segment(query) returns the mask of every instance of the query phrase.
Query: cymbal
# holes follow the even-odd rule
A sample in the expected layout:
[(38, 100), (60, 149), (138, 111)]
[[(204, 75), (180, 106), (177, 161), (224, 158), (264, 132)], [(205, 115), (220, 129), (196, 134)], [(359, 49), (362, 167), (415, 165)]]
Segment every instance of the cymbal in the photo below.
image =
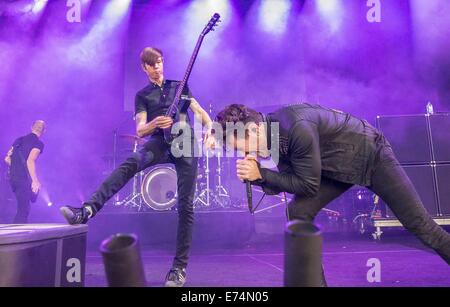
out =
[(141, 138), (135, 135), (127, 134), (123, 134), (119, 135), (120, 138), (132, 143), (136, 142), (140, 145), (144, 144), (147, 141), (143, 138)]

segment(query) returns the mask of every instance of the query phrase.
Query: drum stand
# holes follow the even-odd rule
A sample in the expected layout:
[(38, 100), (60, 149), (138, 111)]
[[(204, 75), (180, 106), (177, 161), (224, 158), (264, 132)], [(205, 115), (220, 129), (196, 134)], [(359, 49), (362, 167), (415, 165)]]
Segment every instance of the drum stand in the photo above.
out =
[(228, 192), (222, 184), (221, 175), (222, 166), (221, 165), (221, 156), (219, 151), (218, 155), (217, 166), (216, 172), (217, 184), (215, 191), (215, 198), (218, 204), (222, 207), (229, 207), (230, 205), (230, 197)]
[[(204, 208), (210, 209), (220, 207), (222, 208), (229, 207), (231, 202), (230, 196), (228, 192), (222, 184), (222, 177), (221, 179), (222, 172), (221, 157), (219, 152), (218, 156), (216, 174), (217, 183), (214, 189), (211, 189), (210, 182), (209, 151), (206, 151), (205, 156), (205, 165), (204, 172), (205, 174), (204, 178), (199, 175), (199, 179), (204, 179), (205, 183), (197, 184), (196, 191), (196, 196), (193, 203), (195, 208)], [(202, 187), (206, 187), (203, 190)]]
[[(195, 208), (201, 207), (205, 207), (209, 208), (211, 205), (211, 196), (214, 197), (214, 195), (210, 188), (210, 184), (209, 178), (210, 180), (209, 158), (209, 154), (208, 156), (209, 151), (207, 149), (205, 159), (204, 158), (205, 163), (205, 174), (206, 188), (202, 190), (200, 194), (199, 193), (195, 199), (194, 198), (193, 204)], [(199, 191), (198, 184), (197, 184), (196, 188), (197, 192)]]

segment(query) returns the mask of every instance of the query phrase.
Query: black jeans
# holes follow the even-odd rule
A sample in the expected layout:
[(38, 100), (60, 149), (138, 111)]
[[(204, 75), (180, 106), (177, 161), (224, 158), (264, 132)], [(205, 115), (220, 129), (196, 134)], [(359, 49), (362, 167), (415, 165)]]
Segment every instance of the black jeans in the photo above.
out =
[(154, 136), (147, 142), (141, 150), (131, 156), (117, 168), (113, 171), (109, 177), (102, 183), (98, 189), (84, 205), (89, 205), (94, 209), (94, 213), (98, 212), (108, 200), (112, 197), (138, 172), (148, 167), (164, 163), (173, 163), (177, 172), (178, 210), (178, 222), (176, 248), (176, 254), (172, 265), (178, 267), (185, 268), (187, 265), (192, 239), (194, 217), (193, 202), (198, 165), (198, 157), (174, 157), (170, 151), (170, 146), (166, 144), (162, 137), (158, 136)]
[(28, 181), (21, 182), (17, 182), (11, 181), (10, 183), (13, 191), (15, 195), (17, 202), (17, 212), (13, 221), (14, 224), (24, 224), (28, 222), (28, 218), (30, 210), (30, 204), (32, 196), (31, 185)]
[[(389, 145), (381, 145), (378, 151), (371, 180), (371, 184), (368, 188), (383, 199), (405, 228), (411, 232), (427, 246), (433, 248), (450, 266), (450, 234), (434, 222), (423, 206), (420, 198), (409, 178), (397, 160)], [(346, 191), (353, 185), (351, 184), (340, 182), (322, 177), (320, 189), (318, 193), (315, 197), (306, 197), (296, 196), (289, 204), (289, 218), (312, 221), (322, 208)]]

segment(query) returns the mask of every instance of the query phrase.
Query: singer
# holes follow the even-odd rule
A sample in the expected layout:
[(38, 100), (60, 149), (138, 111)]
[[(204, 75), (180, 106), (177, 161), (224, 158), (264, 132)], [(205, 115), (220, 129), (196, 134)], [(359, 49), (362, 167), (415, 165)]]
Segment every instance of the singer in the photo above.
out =
[[(242, 181), (247, 180), (262, 187), (265, 192), (273, 195), (284, 191), (293, 194), (294, 198), (288, 205), (289, 219), (312, 221), (322, 208), (354, 185), (365, 186), (383, 199), (406, 229), (416, 235), (423, 243), (436, 251), (446, 262), (450, 265), (450, 234), (436, 224), (424, 208), (417, 192), (393, 153), (391, 146), (382, 133), (365, 121), (344, 112), (305, 103), (284, 107), (266, 115), (240, 104), (229, 105), (217, 115), (217, 120), (225, 131), (223, 144), (238, 151), (255, 153), (255, 156), (249, 156), (237, 162), (237, 175)], [(257, 158), (267, 158), (269, 151), (268, 145), (273, 137), (279, 137), (279, 159), (276, 171), (262, 167)], [(235, 130), (226, 131), (226, 122), (235, 124), (241, 122), (248, 127), (243, 134), (238, 134)], [(275, 135), (270, 131), (272, 122), (279, 122), (279, 135)]]

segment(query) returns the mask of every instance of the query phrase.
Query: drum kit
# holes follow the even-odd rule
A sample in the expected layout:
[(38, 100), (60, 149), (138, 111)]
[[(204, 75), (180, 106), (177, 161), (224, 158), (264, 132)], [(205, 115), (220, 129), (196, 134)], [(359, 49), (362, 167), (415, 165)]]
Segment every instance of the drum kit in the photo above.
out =
[[(135, 174), (131, 183), (131, 190), (128, 195), (121, 199), (119, 194), (116, 195), (114, 205), (118, 207), (128, 208), (137, 211), (155, 210), (158, 211), (170, 210), (176, 204), (177, 198), (177, 175), (174, 167), (168, 164), (161, 164), (141, 171)], [(147, 140), (134, 135), (122, 134), (117, 136), (124, 142), (132, 145), (132, 149), (126, 149), (119, 152), (136, 153)]]
[[(118, 207), (127, 208), (139, 212), (153, 210), (158, 211), (173, 210), (177, 202), (178, 195), (177, 190), (177, 174), (173, 164), (159, 164), (137, 173), (132, 179), (131, 186), (131, 190), (128, 195), (122, 198), (117, 194), (114, 200), (114, 206)], [(211, 151), (207, 151), (199, 160), (198, 171), (193, 205), (195, 210), (213, 210), (230, 208), (232, 204), (229, 193), (223, 184), (222, 180), (225, 164), (224, 159), (220, 154), (212, 155)], [(128, 134), (115, 135), (114, 157), (117, 153), (117, 138), (129, 145), (126, 149), (118, 152), (135, 153), (145, 144), (146, 140), (137, 136)], [(116, 157), (112, 164), (114, 169), (116, 166)]]

